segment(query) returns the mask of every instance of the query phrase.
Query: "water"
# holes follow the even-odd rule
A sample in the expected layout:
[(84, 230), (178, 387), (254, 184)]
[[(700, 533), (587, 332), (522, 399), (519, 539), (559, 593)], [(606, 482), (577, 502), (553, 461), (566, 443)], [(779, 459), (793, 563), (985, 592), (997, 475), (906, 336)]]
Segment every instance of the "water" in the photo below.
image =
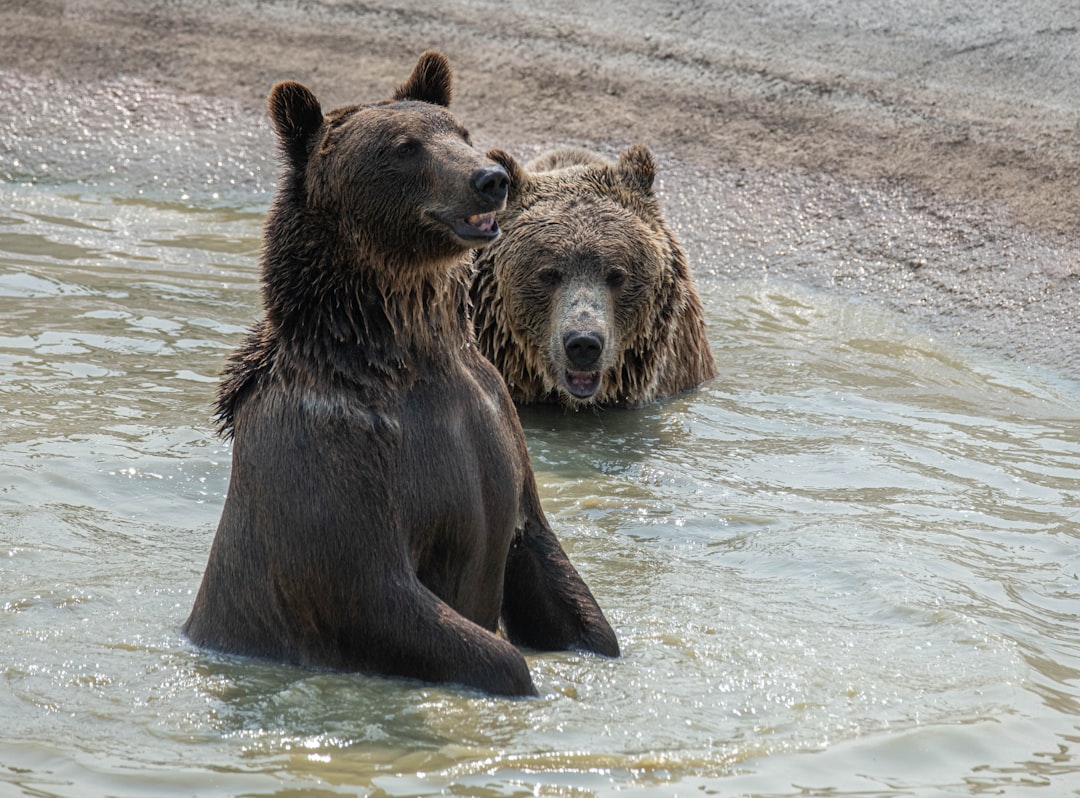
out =
[(803, 795), (1080, 794), (1080, 383), (933, 336), (865, 302), (845, 300), (761, 276), (730, 277), (724, 260), (751, 261), (760, 254), (750, 218), (722, 255), (695, 241), (695, 264), (721, 377), (695, 393), (641, 411), (567, 415), (529, 408), (522, 413), (545, 510), (617, 630), (625, 655), (614, 662), (573, 653), (528, 655), (541, 698), (507, 702), (457, 690), (234, 659), (195, 650), (178, 633), (197, 588), (226, 490), (230, 449), (213, 434), (211, 406), (218, 368), (257, 313), (257, 259), (266, 192), (246, 182), (230, 192), (81, 175), (72, 183), (49, 174), (0, 187), (0, 795), (589, 795), (704, 794)]

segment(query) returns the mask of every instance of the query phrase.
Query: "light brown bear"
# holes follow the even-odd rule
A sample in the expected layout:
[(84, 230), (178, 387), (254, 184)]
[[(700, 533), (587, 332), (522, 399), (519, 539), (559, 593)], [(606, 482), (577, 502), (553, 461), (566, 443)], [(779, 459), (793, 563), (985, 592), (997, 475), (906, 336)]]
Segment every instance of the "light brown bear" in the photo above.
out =
[(508, 185), (506, 172), (471, 146), (468, 133), (447, 109), (451, 96), (451, 69), (442, 54), (428, 51), (389, 100), (323, 112), (313, 92), (295, 82), (278, 84), (268, 99), (285, 166), (264, 231), (262, 274), (264, 315), (231, 358), (217, 400), (222, 429), (233, 437), (231, 482), (204, 576), (184, 631), (194, 643), (216, 650), (313, 666), (468, 685), (498, 694), (521, 695), (535, 692), (526, 662), (514, 643), (540, 649), (576, 648), (616, 657), (619, 650), (615, 635), (589, 590), (567, 558), (541, 510), (522, 428), (501, 376), (477, 350), (466, 312), (469, 251), (495, 240)]
[(523, 167), (504, 151), (488, 153), (506, 168), (511, 182), (506, 210), (499, 215), (503, 236), (476, 256), (470, 285), (474, 324), (480, 348), (501, 372), (516, 403), (559, 403), (577, 408), (588, 406), (638, 407), (690, 389), (715, 376), (716, 368), (706, 336), (701, 307), (683, 250), (666, 223), (652, 188), (657, 165), (648, 147), (635, 144), (612, 163), (585, 149), (565, 148), (546, 155)]

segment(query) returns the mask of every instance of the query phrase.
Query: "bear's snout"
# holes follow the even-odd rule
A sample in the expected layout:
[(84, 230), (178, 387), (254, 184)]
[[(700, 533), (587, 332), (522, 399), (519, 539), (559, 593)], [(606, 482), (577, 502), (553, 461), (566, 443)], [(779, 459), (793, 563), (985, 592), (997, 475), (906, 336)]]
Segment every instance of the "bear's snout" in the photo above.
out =
[(583, 332), (574, 330), (567, 333), (563, 339), (564, 350), (571, 365), (580, 371), (593, 370), (599, 360), (604, 348), (603, 336), (595, 332)]
[(472, 179), (473, 187), (482, 198), (498, 208), (502, 208), (507, 196), (509, 185), (509, 177), (506, 171), (501, 166), (494, 164), (477, 169), (473, 174)]

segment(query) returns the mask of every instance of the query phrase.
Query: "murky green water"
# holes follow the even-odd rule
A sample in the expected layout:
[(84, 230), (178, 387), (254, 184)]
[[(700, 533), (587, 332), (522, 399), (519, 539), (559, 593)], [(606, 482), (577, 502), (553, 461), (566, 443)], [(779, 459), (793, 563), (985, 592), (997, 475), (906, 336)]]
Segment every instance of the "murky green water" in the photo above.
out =
[(355, 675), (318, 673), (208, 654), (191, 648), (178, 632), (199, 582), (228, 481), (229, 449), (213, 435), (210, 411), (217, 370), (257, 311), (257, 255), (264, 194), (247, 200), (170, 204), (120, 190), (9, 182), (0, 193), (0, 794), (83, 796), (362, 794), (566, 795), (623, 794), (819, 795), (1064, 794), (1080, 787), (1080, 384), (934, 340), (874, 308), (763, 280), (734, 282), (698, 253), (701, 292), (722, 377), (694, 394), (640, 412), (567, 415), (531, 410), (522, 413), (544, 502), (556, 530), (617, 629), (626, 656), (613, 662), (570, 653), (529, 656), (541, 698), (515, 702)]

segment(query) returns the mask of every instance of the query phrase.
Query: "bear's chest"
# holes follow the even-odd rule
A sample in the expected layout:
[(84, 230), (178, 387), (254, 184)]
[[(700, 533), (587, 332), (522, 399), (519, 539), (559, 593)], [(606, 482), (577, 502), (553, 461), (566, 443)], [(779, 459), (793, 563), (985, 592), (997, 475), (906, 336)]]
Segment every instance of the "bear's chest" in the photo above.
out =
[(404, 492), (406, 527), (418, 576), (427, 587), (462, 614), (486, 627), (496, 623), (505, 559), (514, 531), (520, 522), (524, 461), (514, 433), (514, 416), (508, 416), (497, 395), (466, 373), (459, 380), (418, 384), (411, 392), (403, 408), (401, 430), (401, 470), (408, 487)]

